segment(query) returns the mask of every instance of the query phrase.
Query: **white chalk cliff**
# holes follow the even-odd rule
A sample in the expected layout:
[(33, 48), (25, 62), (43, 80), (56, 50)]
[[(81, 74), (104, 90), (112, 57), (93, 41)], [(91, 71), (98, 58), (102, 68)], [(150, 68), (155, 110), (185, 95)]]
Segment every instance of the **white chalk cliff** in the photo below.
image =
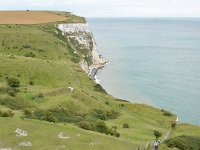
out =
[(62, 36), (63, 35), (67, 36), (69, 42), (74, 50), (74, 53), (78, 53), (81, 54), (81, 58), (80, 65), (83, 70), (94, 80), (97, 82), (98, 82), (96, 79), (96, 73), (98, 69), (103, 67), (105, 65), (106, 61), (100, 56), (99, 57), (97, 46), (93, 35), (88, 26), (88, 24), (81, 23), (78, 23), (74, 24), (58, 24), (58, 30), (59, 28), (62, 32)]

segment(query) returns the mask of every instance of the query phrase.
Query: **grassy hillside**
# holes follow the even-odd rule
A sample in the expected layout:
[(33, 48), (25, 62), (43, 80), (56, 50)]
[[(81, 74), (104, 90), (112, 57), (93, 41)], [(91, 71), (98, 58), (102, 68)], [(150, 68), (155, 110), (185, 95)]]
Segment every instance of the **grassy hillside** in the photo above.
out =
[[(154, 139), (153, 131), (157, 130), (162, 133), (161, 140), (167, 135), (172, 123), (174, 123), (176, 116), (166, 111), (141, 104), (134, 104), (124, 101), (115, 99), (106, 93), (100, 86), (95, 84), (82, 70), (79, 65), (80, 55), (74, 53), (73, 49), (68, 42), (67, 37), (63, 36), (59, 30), (54, 26), (58, 23), (45, 23), (47, 24), (25, 25), (0, 25), (0, 121), (0, 149), (8, 147), (12, 148), (23, 149), (28, 147), (17, 145), (21, 142), (26, 141), (33, 143), (28, 149), (77, 149), (81, 147), (87, 149), (135, 149), (139, 147), (145, 147), (148, 142)], [(188, 135), (199, 136), (200, 127), (187, 125), (179, 125), (170, 134), (171, 137), (182, 135)], [(78, 22), (84, 22), (83, 18), (72, 15), (68, 13), (58, 12), (53, 12), (62, 15), (67, 15), (69, 19), (65, 21), (69, 23)], [(17, 137), (14, 131), (18, 128), (26, 130), (29, 136), (23, 137)], [(63, 140), (57, 137), (62, 131), (64, 136), (71, 137)], [(108, 135), (100, 133), (105, 126)], [(119, 137), (111, 136), (110, 133), (117, 133)], [(82, 130), (78, 126), (83, 127), (93, 131)], [(128, 124), (129, 128), (124, 128), (123, 124)], [(16, 84), (9, 84), (9, 81)], [(163, 144), (163, 149), (167, 147)]]

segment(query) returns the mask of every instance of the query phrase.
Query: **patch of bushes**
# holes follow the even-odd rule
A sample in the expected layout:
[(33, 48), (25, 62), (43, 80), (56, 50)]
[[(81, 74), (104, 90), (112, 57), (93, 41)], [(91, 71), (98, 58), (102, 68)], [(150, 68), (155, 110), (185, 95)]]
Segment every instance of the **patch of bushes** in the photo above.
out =
[(57, 119), (50, 111), (46, 110), (38, 109), (32, 112), (30, 110), (26, 110), (24, 111), (24, 115), (28, 118), (37, 119), (41, 120), (45, 120), (49, 122), (57, 122)]
[(11, 87), (15, 88), (20, 86), (20, 82), (17, 78), (11, 77), (10, 78), (6, 78), (8, 79), (6, 80), (8, 85)]
[(93, 116), (96, 118), (103, 120), (116, 119), (119, 115), (119, 113), (113, 110), (109, 110), (109, 112), (107, 109), (107, 111), (99, 109), (94, 109)]
[(171, 139), (165, 141), (165, 143), (168, 147), (173, 148), (177, 148), (183, 150), (199, 150), (200, 148), (200, 137), (188, 136), (183, 135), (181, 136), (175, 137)]
[(129, 124), (125, 123), (123, 124), (123, 128), (129, 128)]
[(73, 108), (65, 107), (63, 107), (59, 106), (61, 107), (56, 107), (50, 108), (46, 110), (39, 109), (32, 112), (31, 113), (27, 111), (25, 113), (24, 111), (25, 117), (30, 118), (36, 119), (49, 121), (52, 122), (59, 122), (76, 123), (84, 120), (85, 119), (81, 116), (78, 116), (77, 112), (78, 112), (77, 108), (73, 107), (75, 106), (69, 106)]
[(1, 111), (0, 109), (0, 117), (13, 117), (14, 115), (15, 114), (11, 111), (10, 110), (6, 111)]
[(31, 107), (34, 107), (30, 102), (25, 100), (14, 98), (13, 98), (9, 97), (11, 98), (4, 98), (0, 99), (0, 104), (3, 105), (7, 106), (7, 107), (12, 109), (13, 110), (19, 110)]
[(117, 112), (113, 110), (108, 110), (110, 111), (106, 111), (106, 120), (112, 119), (116, 119), (119, 115), (119, 112)]

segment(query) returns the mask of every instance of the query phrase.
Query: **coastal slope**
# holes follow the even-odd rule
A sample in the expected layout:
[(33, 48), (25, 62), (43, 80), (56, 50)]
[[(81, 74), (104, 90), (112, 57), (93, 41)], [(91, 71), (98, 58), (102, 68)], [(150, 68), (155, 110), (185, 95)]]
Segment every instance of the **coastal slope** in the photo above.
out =
[[(97, 47), (93, 36), (84, 18), (65, 12), (45, 12), (51, 14), (66, 18), (62, 22), (58, 19), (53, 22), (40, 23), (34, 22), (30, 24), (16, 22), (16, 24), (6, 24), (2, 23), (0, 26), (0, 124), (0, 149), (76, 149), (81, 147), (83, 149), (102, 149), (123, 149), (125, 150), (141, 148), (145, 148), (149, 142), (151, 143), (154, 138), (154, 130), (160, 131), (161, 135), (160, 139), (169, 139), (176, 136), (185, 135), (198, 137), (200, 134), (200, 127), (187, 124), (176, 124), (176, 115), (165, 110), (156, 108), (143, 104), (135, 104), (122, 100), (116, 99), (111, 96), (98, 84), (94, 83), (94, 76), (96, 71), (104, 65), (105, 61), (97, 52)], [(169, 149), (163, 142), (161, 149)], [(153, 146), (150, 143), (149, 147)]]

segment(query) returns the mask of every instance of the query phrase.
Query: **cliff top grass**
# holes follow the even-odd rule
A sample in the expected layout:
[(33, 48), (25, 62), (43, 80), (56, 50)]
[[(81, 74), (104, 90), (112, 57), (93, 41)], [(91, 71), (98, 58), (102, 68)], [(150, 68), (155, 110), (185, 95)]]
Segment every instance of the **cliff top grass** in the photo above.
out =
[(57, 12), (39, 11), (33, 11), (28, 10), (24, 11), (0, 11), (0, 24), (37, 24), (53, 22), (69, 22), (67, 23), (74, 22), (85, 22), (85, 19), (81, 17), (76, 16), (66, 12)]

